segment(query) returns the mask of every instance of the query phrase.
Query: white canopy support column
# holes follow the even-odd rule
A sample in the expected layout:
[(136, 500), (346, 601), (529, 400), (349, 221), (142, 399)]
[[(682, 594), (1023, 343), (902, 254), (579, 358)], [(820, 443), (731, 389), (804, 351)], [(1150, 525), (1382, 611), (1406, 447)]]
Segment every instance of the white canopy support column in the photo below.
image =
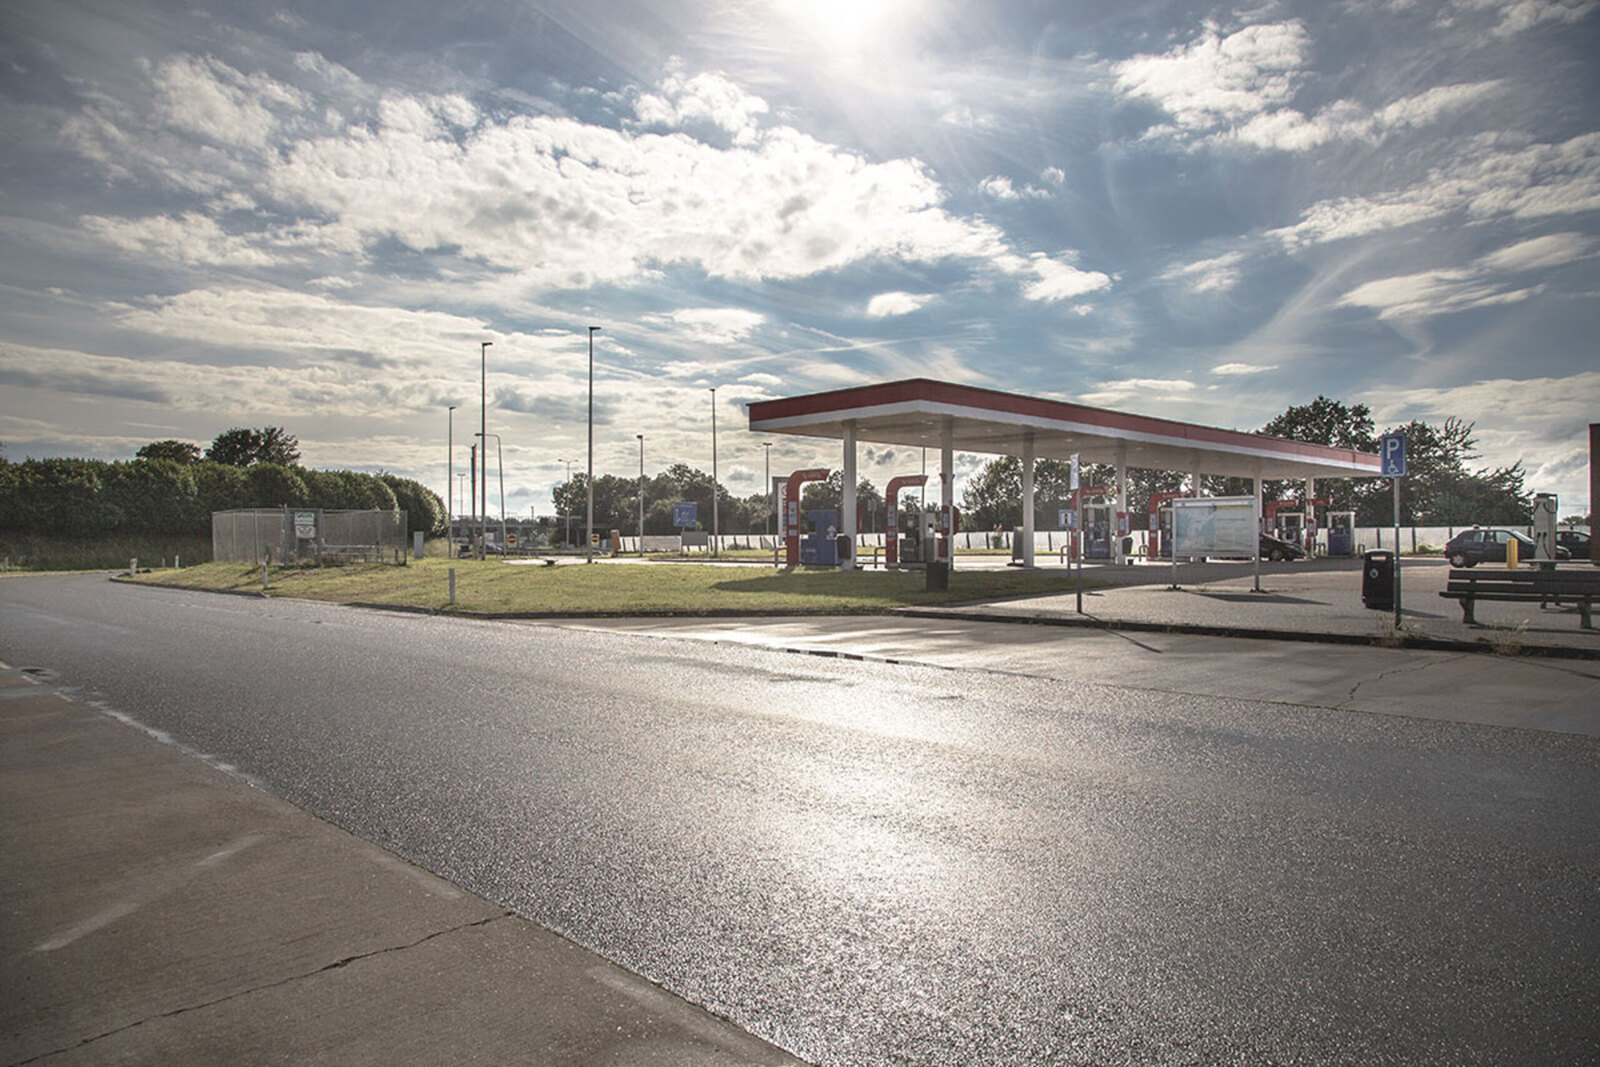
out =
[(1034, 550), (1035, 512), (1034, 485), (1035, 463), (1035, 440), (1033, 434), (1024, 434), (1022, 462), (1022, 563), (1025, 568), (1035, 567)]
[(1126, 448), (1118, 448), (1115, 481), (1115, 495), (1113, 507), (1113, 557), (1117, 565), (1126, 565), (1127, 559), (1124, 549), (1125, 540), (1122, 523), (1127, 511), (1128, 494), (1127, 489)]
[(855, 547), (857, 543), (857, 424), (855, 420), (846, 420), (844, 424), (843, 449), (843, 480), (841, 506), (841, 524), (840, 533), (848, 536), (850, 547), (848, 556), (840, 559), (839, 564), (841, 570), (855, 570)]
[(953, 423), (947, 419), (941, 431), (941, 466), (940, 473), (942, 514), (940, 528), (936, 536), (936, 545), (939, 537), (943, 535), (946, 548), (946, 562), (953, 571), (954, 541), (953, 459), (954, 453), (954, 434)]
[(1315, 478), (1307, 478), (1305, 499), (1306, 505), (1305, 533), (1306, 543), (1303, 547), (1311, 557), (1315, 555), (1316, 542), (1315, 493)]

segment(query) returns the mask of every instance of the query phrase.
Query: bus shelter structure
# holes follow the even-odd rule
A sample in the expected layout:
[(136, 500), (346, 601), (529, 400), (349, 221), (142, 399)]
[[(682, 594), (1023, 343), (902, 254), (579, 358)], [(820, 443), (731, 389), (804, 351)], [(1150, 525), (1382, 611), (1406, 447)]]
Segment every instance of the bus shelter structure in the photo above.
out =
[[(953, 459), (955, 451), (1016, 456), (1022, 461), (1023, 565), (1033, 566), (1034, 464), (1041, 458), (1110, 464), (1116, 466), (1114, 512), (1127, 512), (1126, 470), (1130, 467), (1192, 474), (1192, 493), (1198, 496), (1201, 476), (1243, 477), (1254, 481), (1259, 516), (1263, 479), (1306, 480), (1308, 501), (1314, 496), (1315, 478), (1380, 477), (1380, 456), (1362, 452), (926, 379), (913, 379), (752, 403), (749, 408), (750, 431), (835, 439), (843, 442), (840, 532), (853, 538), (858, 531), (856, 509), (857, 447), (860, 442), (939, 450), (941, 531), (953, 534)], [(1122, 538), (1116, 537), (1119, 559)]]

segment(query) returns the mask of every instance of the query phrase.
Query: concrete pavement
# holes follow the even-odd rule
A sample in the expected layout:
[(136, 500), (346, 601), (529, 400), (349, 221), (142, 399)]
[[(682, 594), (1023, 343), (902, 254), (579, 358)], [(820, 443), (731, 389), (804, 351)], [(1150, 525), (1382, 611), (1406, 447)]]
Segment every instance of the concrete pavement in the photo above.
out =
[(0, 882), (0, 950), (4, 959), (0, 1013), (0, 1064), (440, 1064), (779, 1065), (799, 1061), (583, 949), (256, 788), (222, 769), (57, 693), (43, 680), (0, 665), (0, 848), (6, 858)]

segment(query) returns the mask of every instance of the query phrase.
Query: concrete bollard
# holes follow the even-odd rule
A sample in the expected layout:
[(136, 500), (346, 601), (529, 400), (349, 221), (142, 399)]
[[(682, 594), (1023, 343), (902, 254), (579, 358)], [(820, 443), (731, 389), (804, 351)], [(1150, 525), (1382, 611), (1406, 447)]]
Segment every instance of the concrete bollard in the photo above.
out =
[(138, 563), (137, 558), (131, 558), (129, 562), (129, 575), (135, 575), (138, 573)]
[(263, 591), (267, 591), (268, 587), (268, 564), (263, 561), (261, 572), (261, 582)]

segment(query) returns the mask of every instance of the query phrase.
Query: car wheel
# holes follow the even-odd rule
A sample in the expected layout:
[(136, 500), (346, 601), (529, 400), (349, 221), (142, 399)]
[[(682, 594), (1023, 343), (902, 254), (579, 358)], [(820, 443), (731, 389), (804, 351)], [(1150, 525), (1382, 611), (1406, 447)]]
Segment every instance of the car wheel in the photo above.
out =
[(1274, 548), (1269, 553), (1269, 560), (1276, 562), (1281, 562), (1284, 558), (1283, 550)]
[(1470, 566), (1464, 554), (1458, 552), (1449, 556), (1450, 565), (1457, 568), (1464, 568)]

